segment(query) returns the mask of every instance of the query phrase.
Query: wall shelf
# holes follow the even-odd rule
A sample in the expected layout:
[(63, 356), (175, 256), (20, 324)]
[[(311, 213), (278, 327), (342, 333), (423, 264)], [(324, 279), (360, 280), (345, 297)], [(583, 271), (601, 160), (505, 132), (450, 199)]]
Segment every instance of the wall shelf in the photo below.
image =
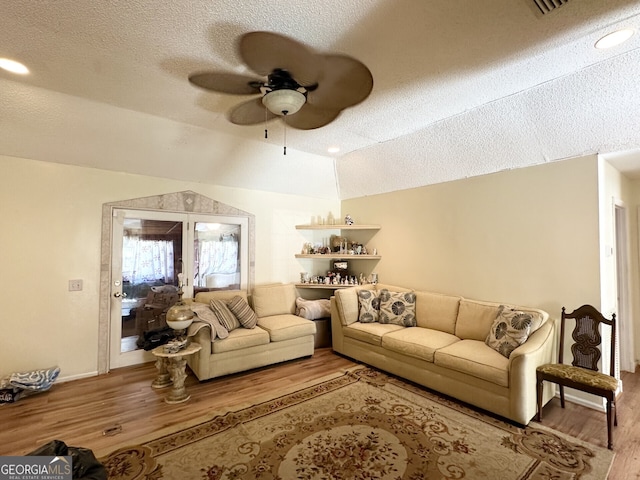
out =
[(302, 289), (314, 289), (333, 290), (354, 287), (358, 285), (341, 285), (323, 284), (301, 283), (296, 283), (295, 286)]
[[(381, 225), (357, 224), (312, 224), (310, 225), (297, 225), (294, 227), (298, 230), (325, 231), (338, 231), (342, 232), (353, 231), (370, 231), (374, 232), (381, 229)], [(295, 254), (295, 258), (300, 259), (323, 260), (341, 260), (345, 261), (368, 260), (377, 261), (381, 259), (381, 255), (369, 255), (342, 253), (333, 252), (324, 254)], [(296, 287), (302, 289), (308, 289), (327, 290), (334, 291), (340, 289), (352, 287), (356, 285), (339, 285), (315, 283), (295, 283)]]
[(378, 225), (366, 225), (354, 224), (350, 225), (342, 224), (315, 224), (313, 225), (296, 225), (295, 229), (302, 230), (380, 230), (382, 226)]
[(295, 257), (298, 258), (324, 259), (349, 260), (377, 260), (381, 259), (381, 255), (365, 255), (349, 254), (331, 253), (329, 254), (296, 254)]

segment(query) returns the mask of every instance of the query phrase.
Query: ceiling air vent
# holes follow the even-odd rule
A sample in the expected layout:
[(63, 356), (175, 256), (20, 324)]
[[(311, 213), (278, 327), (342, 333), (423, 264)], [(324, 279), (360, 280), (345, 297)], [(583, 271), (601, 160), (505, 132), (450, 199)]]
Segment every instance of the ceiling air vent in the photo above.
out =
[(542, 13), (543, 14), (547, 14), (567, 3), (570, 0), (533, 0), (535, 4)]

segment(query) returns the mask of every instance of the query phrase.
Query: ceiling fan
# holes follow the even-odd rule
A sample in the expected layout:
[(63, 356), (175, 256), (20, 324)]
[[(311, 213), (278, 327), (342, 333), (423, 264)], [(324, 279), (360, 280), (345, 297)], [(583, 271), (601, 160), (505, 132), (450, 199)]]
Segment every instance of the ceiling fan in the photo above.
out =
[(343, 109), (356, 105), (367, 98), (373, 88), (373, 79), (370, 71), (363, 63), (347, 55), (318, 53), (300, 42), (276, 33), (261, 31), (247, 33), (241, 36), (238, 43), (239, 56), (256, 76), (214, 71), (195, 73), (189, 76), (190, 83), (207, 90), (238, 95), (259, 95), (232, 108), (228, 114), (229, 121), (238, 125), (255, 125), (278, 117), (285, 118), (287, 125), (297, 129), (307, 130), (321, 127), (335, 120)]

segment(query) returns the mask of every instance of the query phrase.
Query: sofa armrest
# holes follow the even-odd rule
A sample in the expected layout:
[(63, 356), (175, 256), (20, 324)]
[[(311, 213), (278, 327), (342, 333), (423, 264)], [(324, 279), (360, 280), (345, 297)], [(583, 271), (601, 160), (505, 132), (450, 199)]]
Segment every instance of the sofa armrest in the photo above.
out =
[(205, 379), (210, 378), (209, 366), (209, 362), (212, 351), (211, 329), (208, 325), (207, 327), (199, 329), (197, 333), (192, 338), (193, 341), (198, 343), (202, 346), (201, 350), (188, 357), (188, 364), (198, 379)]
[(540, 365), (554, 361), (556, 348), (555, 319), (550, 318), (529, 337), (525, 343), (514, 350), (509, 359), (509, 389), (520, 393), (512, 398), (512, 411), (521, 411), (520, 417), (524, 418), (529, 415), (525, 412), (535, 412), (537, 399), (536, 394), (536, 368)]

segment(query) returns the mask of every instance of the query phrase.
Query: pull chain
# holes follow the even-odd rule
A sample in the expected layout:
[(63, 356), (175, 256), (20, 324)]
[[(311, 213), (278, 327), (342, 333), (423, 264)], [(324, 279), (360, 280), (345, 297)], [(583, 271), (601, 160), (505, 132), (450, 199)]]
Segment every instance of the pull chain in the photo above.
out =
[(268, 137), (267, 123), (268, 121), (268, 110), (265, 106), (265, 128), (264, 133), (265, 131), (265, 137), (263, 138), (267, 139)]
[(287, 139), (287, 129), (286, 112), (283, 117), (284, 127), (284, 151), (283, 155), (286, 155), (286, 151), (287, 145), (286, 147)]

